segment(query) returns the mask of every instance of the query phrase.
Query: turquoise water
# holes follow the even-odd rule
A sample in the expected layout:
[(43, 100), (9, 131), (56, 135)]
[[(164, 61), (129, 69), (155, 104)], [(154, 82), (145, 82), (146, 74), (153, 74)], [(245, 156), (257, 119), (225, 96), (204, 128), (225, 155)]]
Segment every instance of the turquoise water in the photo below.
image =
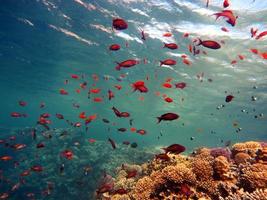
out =
[[(151, 157), (150, 153), (161, 147), (175, 143), (183, 144), (189, 152), (200, 146), (222, 146), (229, 141), (234, 142), (250, 140), (266, 140), (266, 117), (267, 61), (260, 55), (253, 54), (250, 49), (257, 49), (262, 53), (267, 51), (266, 36), (259, 39), (251, 38), (250, 28), (259, 28), (259, 33), (267, 30), (265, 20), (267, 16), (267, 1), (250, 1), (232, 0), (229, 8), (239, 17), (234, 28), (221, 17), (216, 21), (212, 14), (222, 11), (222, 1), (212, 0), (206, 8), (206, 1), (198, 0), (185, 1), (179, 0), (164, 1), (156, 0), (145, 1), (139, 0), (126, 0), (86, 1), (82, 0), (56, 1), (41, 0), (33, 1), (22, 0), (20, 1), (2, 1), (0, 9), (0, 65), (1, 69), (0, 84), (1, 99), (0, 110), (0, 123), (1, 139), (6, 139), (10, 136), (17, 135), (16, 141), (7, 141), (12, 145), (16, 143), (27, 143), (27, 148), (17, 151), (1, 144), (1, 155), (9, 154), (21, 163), (20, 167), (12, 169), (13, 162), (1, 162), (1, 171), (12, 181), (6, 185), (2, 180), (0, 193), (9, 192), (11, 198), (29, 199), (25, 194), (30, 191), (36, 193), (36, 199), (51, 198), (63, 198), (59, 195), (65, 193), (65, 199), (74, 199), (83, 192), (83, 199), (93, 199), (92, 194), (104, 170), (109, 171), (124, 162), (140, 163)], [(40, 176), (48, 180), (41, 181), (39, 175), (32, 174), (18, 190), (10, 191), (11, 187), (18, 182), (19, 174), (38, 160), (46, 169)], [(194, 56), (187, 48), (197, 38), (216, 41), (221, 44), (221, 48), (216, 50), (198, 46), (202, 53)], [(41, 113), (50, 113), (52, 139), (45, 139), (40, 132), (48, 132), (41, 126), (36, 124)], [(121, 62), (128, 59), (139, 59), (141, 64), (119, 71), (115, 70), (116, 62)], [(112, 19), (119, 17), (127, 21), (129, 27), (123, 31), (112, 30)], [(178, 120), (157, 124), (157, 117), (172, 111), (180, 116)], [(131, 84), (139, 80), (144, 80), (149, 91), (147, 93), (133, 92)], [(72, 149), (77, 157), (72, 160), (62, 160), (59, 153), (67, 148)], [(56, 185), (54, 191), (48, 197), (40, 194), (40, 190), (46, 187), (47, 181), (51, 181)], [(87, 116), (96, 114), (97, 118), (88, 124), (87, 132), (83, 120), (78, 117), (81, 112), (86, 112)], [(55, 117), (56, 112), (61, 114), (70, 121), (83, 123), (79, 129)], [(84, 165), (90, 165), (93, 169), (88, 178), (76, 173)], [(130, 118), (117, 118), (112, 110), (112, 106), (131, 114)], [(178, 62), (175, 66), (159, 66), (159, 61), (171, 58)], [(58, 167), (64, 161), (68, 175), (58, 176)], [(25, 127), (38, 128), (36, 141), (31, 138), (30, 131), (25, 131)], [(87, 158), (95, 151), (101, 151), (100, 155), (107, 155), (106, 159)], [(175, 43), (180, 47), (176, 50), (162, 48), (164, 43)], [(82, 191), (72, 182), (77, 179), (82, 180), (86, 183)], [(130, 127), (147, 130), (145, 136), (130, 131)], [(36, 150), (36, 143), (44, 141), (48, 145), (42, 151)], [(13, 112), (27, 113), (27, 117), (13, 118), (9, 115)], [(136, 142), (139, 147), (133, 148), (122, 145), (122, 141)], [(121, 50), (112, 52), (108, 49), (111, 44), (120, 44)], [(88, 89), (101, 88), (100, 94), (91, 94), (88, 100)], [(66, 128), (69, 135), (62, 139), (56, 134)], [(173, 88), (166, 88), (161, 85), (170, 77)], [(114, 152), (107, 138), (112, 138), (118, 146)], [(188, 85), (183, 89), (174, 88), (177, 82), (184, 82)], [(107, 93), (110, 88), (116, 97), (108, 101)], [(182, 62), (184, 53), (192, 64), (188, 66)], [(173, 99), (172, 104), (164, 101), (163, 94)], [(227, 95), (233, 95), (234, 99), (228, 103), (224, 102)], [(87, 87), (83, 91), (78, 84), (87, 81)], [(27, 106), (23, 107), (18, 105), (19, 100), (27, 101)], [(70, 94), (64, 96), (59, 93), (62, 87)], [(94, 102), (93, 97), (103, 97), (103, 102)], [(120, 158), (114, 161), (108, 157), (109, 153)], [(141, 40), (141, 29), (146, 34), (146, 40)], [(148, 156), (142, 159), (138, 155), (143, 155), (142, 151), (148, 152)], [(118, 132), (117, 128), (127, 128), (127, 132)], [(77, 80), (71, 78), (72, 73), (81, 77)], [(93, 145), (87, 141), (91, 138), (97, 140)], [(115, 89), (114, 85), (122, 85), (122, 90)], [(93, 74), (97, 75), (99, 80), (94, 82)], [(40, 102), (45, 102), (45, 108), (40, 108)], [(171, 37), (162, 36), (168, 32), (172, 33)], [(110, 123), (103, 123), (102, 118), (108, 119)], [(222, 27), (228, 28), (229, 32), (221, 31)], [(129, 159), (134, 151), (137, 157)], [(75, 146), (74, 142), (80, 142), (79, 148)], [(79, 104), (79, 108), (73, 107), (73, 103)], [(129, 119), (133, 119), (133, 125), (129, 124)], [(245, 56), (242, 61), (237, 55)], [(184, 33), (189, 33), (189, 37), (184, 37)], [(69, 84), (64, 84), (64, 80), (69, 80)], [(160, 97), (154, 94), (160, 91)], [(19, 134), (23, 129), (26, 134)], [(41, 157), (36, 160), (35, 154)], [(197, 78), (201, 74), (205, 75), (201, 78)], [(256, 101), (252, 101), (252, 97), (256, 97)], [(94, 145), (102, 147), (94, 149)], [(76, 89), (82, 90), (77, 94)], [(231, 64), (234, 59), (237, 63)]]

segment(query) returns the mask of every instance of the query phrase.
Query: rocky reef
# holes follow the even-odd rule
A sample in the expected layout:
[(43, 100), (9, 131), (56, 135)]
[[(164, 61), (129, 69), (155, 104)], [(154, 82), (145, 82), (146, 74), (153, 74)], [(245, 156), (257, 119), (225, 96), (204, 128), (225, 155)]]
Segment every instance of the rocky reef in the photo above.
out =
[(105, 190), (97, 189), (97, 199), (106, 200), (159, 200), (163, 199), (174, 200), (186, 199), (197, 200), (267, 200), (267, 143), (250, 141), (243, 143), (236, 143), (230, 148), (201, 148), (196, 150), (191, 154), (187, 156), (183, 155), (168, 154), (168, 159), (163, 156), (157, 156), (152, 160), (141, 165), (133, 165), (125, 164), (116, 169), (117, 172), (115, 178), (113, 178), (112, 186)]

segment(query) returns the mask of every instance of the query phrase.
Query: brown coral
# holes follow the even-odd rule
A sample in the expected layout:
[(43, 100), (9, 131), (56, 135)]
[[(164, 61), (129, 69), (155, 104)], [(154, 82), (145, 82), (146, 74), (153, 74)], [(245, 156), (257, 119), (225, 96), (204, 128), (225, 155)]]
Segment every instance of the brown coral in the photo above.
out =
[(249, 165), (247, 166), (242, 169), (242, 173), (240, 177), (240, 183), (243, 187), (244, 189), (248, 191), (252, 191), (258, 188), (267, 188), (267, 165), (266, 165), (259, 163), (255, 163), (257, 164)]
[(213, 174), (213, 169), (210, 162), (209, 161), (198, 158), (194, 158), (191, 165), (192, 170), (198, 180), (210, 180), (212, 178)]
[(230, 168), (230, 164), (227, 159), (226, 157), (222, 156), (218, 156), (214, 161), (213, 167), (214, 165), (214, 170), (216, 177), (220, 178), (218, 179), (226, 180), (228, 178), (227, 175), (228, 171), (229, 173)]
[(248, 141), (250, 142), (241, 143), (237, 143), (232, 147), (232, 151), (234, 155), (241, 152), (249, 154), (252, 157), (256, 157), (256, 155), (257, 151), (262, 149), (262, 147), (260, 143), (258, 142), (252, 141)]
[(245, 164), (247, 162), (251, 160), (251, 156), (246, 153), (242, 152), (237, 153), (234, 157), (234, 160), (237, 165), (241, 164)]

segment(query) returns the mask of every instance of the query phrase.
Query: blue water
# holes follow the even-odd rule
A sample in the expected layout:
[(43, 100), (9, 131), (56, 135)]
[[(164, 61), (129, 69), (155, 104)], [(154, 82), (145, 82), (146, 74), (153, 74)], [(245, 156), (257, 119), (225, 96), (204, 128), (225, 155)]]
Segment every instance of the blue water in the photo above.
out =
[[(124, 162), (140, 163), (146, 160), (138, 158), (126, 159), (134, 152), (142, 154), (142, 148), (153, 150), (176, 142), (187, 147), (188, 153), (198, 146), (223, 146), (226, 141), (234, 142), (250, 140), (266, 140), (267, 125), (266, 121), (267, 61), (260, 56), (251, 53), (250, 49), (254, 48), (266, 53), (266, 36), (258, 40), (250, 37), (250, 27), (259, 28), (258, 33), (267, 30), (265, 20), (267, 16), (267, 1), (249, 1), (245, 4), (240, 0), (232, 0), (229, 8), (238, 16), (236, 26), (232, 27), (222, 17), (216, 21), (213, 14), (222, 10), (222, 1), (212, 0), (206, 9), (206, 1), (160, 0), (103, 0), (94, 1), (76, 0), (62, 1), (58, 0), (14, 1), (1, 1), (0, 14), (0, 66), (1, 70), (0, 83), (1, 100), (0, 107), (0, 126), (1, 140), (13, 135), (17, 136), (15, 143), (24, 143), (28, 146), (19, 152), (2, 145), (0, 155), (11, 154), (18, 160), (24, 156), (27, 161), (22, 163), (20, 168), (11, 168), (12, 162), (1, 162), (1, 170), (12, 182), (6, 185), (2, 180), (0, 193), (6, 192), (10, 193), (10, 198), (30, 199), (24, 196), (28, 191), (35, 191), (36, 199), (48, 198), (39, 194), (42, 187), (46, 187), (47, 181), (57, 182), (55, 188), (49, 198), (63, 198), (58, 194), (67, 195), (63, 199), (75, 199), (82, 191), (85, 199), (90, 199), (103, 170), (110, 170)], [(124, 141), (135, 142), (139, 145), (136, 149), (122, 145), (111, 154), (123, 156), (114, 162), (110, 159), (90, 159), (85, 156), (96, 151), (88, 142), (89, 138), (96, 139), (104, 156), (113, 149), (106, 139), (111, 138), (119, 145)], [(58, 139), (57, 134), (50, 141), (41, 137), (42, 127), (35, 125), (41, 113), (50, 113), (52, 124), (49, 125), (52, 131), (66, 129), (70, 132), (76, 132), (63, 139)], [(40, 161), (49, 171), (44, 170), (40, 176), (26, 177), (26, 183), (13, 193), (9, 190), (18, 180), (19, 174), (35, 162), (34, 154), (41, 156)], [(196, 38), (221, 42), (222, 48), (215, 50), (202, 47), (196, 47), (205, 51), (208, 55), (201, 54), (194, 56), (188, 51), (188, 46)], [(97, 114), (97, 119), (88, 124), (88, 132), (85, 132), (85, 124), (80, 128), (73, 128), (63, 120), (56, 119), (55, 114), (60, 112), (67, 119), (73, 122), (84, 122), (78, 117), (81, 112), (91, 115)], [(69, 174), (63, 178), (58, 176), (58, 167), (61, 163), (60, 152), (67, 148), (74, 149), (74, 153), (79, 157), (67, 163), (66, 170)], [(88, 177), (77, 177), (76, 169), (82, 166), (86, 159), (93, 170), (90, 175), (95, 178), (90, 182)], [(121, 31), (111, 30), (112, 18), (121, 17), (127, 21), (128, 29)], [(128, 59), (140, 59), (141, 63), (131, 68), (115, 70), (116, 63)], [(157, 123), (156, 117), (168, 112), (178, 113), (180, 118), (174, 121)], [(131, 83), (143, 79), (149, 89), (148, 93), (133, 92)], [(187, 85), (183, 90), (174, 88), (168, 89), (161, 86), (167, 78), (172, 78), (171, 84), (185, 81)], [(13, 130), (25, 130), (25, 126), (39, 129), (37, 141), (32, 140), (29, 131), (21, 135)], [(177, 65), (170, 67), (159, 67), (159, 61), (167, 58), (176, 59)], [(112, 111), (113, 106), (132, 115), (128, 118), (117, 118)], [(48, 145), (43, 152), (36, 151), (35, 144), (44, 139)], [(83, 180), (86, 185), (80, 193), (77, 187), (72, 186), (75, 179)], [(176, 50), (162, 48), (164, 43), (175, 42), (180, 47)], [(101, 88), (100, 94), (93, 94), (89, 100), (86, 94), (90, 88)], [(130, 127), (147, 130), (146, 135), (129, 132)], [(114, 52), (109, 51), (108, 46), (115, 43), (120, 44), (121, 50)], [(186, 54), (193, 65), (188, 66), (182, 63), (181, 54)], [(9, 117), (12, 112), (26, 113), (29, 117), (15, 118)], [(106, 94), (110, 88), (116, 97), (109, 101)], [(84, 75), (84, 79), (75, 80), (69, 77), (73, 74)], [(163, 100), (163, 93), (172, 98), (174, 102), (168, 103)], [(225, 103), (225, 97), (230, 94), (234, 96), (233, 102)], [(83, 91), (78, 85), (87, 80), (87, 88)], [(93, 97), (103, 97), (103, 102), (98, 103), (93, 101)], [(59, 95), (61, 87), (68, 91), (68, 95)], [(26, 101), (28, 106), (22, 107), (17, 104), (21, 100)], [(143, 42), (140, 30), (144, 30), (147, 38)], [(163, 37), (165, 32), (172, 32), (172, 37)], [(118, 132), (116, 128), (127, 128), (127, 132)], [(92, 74), (99, 76), (99, 81), (93, 81)], [(74, 144), (75, 140), (81, 144), (77, 150)], [(222, 32), (221, 27), (226, 27), (230, 32)], [(202, 82), (196, 77), (203, 72)], [(122, 85), (122, 90), (116, 90), (115, 85)], [(41, 102), (45, 103), (45, 108), (38, 108)], [(110, 124), (103, 123), (102, 118), (108, 119)], [(244, 61), (237, 58), (240, 54), (244, 56)], [(73, 103), (79, 104), (81, 108), (74, 108)], [(183, 37), (184, 33), (190, 33), (188, 38)], [(231, 65), (232, 60), (237, 60), (237, 64)], [(133, 126), (129, 125), (129, 119), (133, 120)], [(125, 77), (117, 81), (122, 73)], [(161, 96), (156, 96), (154, 92), (160, 92)], [(143, 64), (143, 59), (147, 59), (147, 64)], [(81, 94), (74, 92), (80, 88)], [(67, 78), (69, 83), (63, 84)], [(252, 102), (252, 96), (257, 98)], [(64, 183), (64, 187), (59, 184)]]

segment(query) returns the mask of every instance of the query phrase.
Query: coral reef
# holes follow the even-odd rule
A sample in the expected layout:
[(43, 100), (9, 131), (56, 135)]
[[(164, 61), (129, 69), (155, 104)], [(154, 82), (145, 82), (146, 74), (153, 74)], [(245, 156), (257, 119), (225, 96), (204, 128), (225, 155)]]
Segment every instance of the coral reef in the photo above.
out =
[[(115, 190), (104, 193), (99, 199), (124, 200), (140, 200), (183, 199), (222, 200), (267, 200), (267, 170), (266, 157), (267, 147), (266, 143), (250, 141), (251, 142), (239, 143), (235, 144), (230, 148), (226, 149), (222, 148), (213, 148), (215, 149), (202, 148), (195, 150), (192, 154), (187, 156), (181, 155), (167, 154), (170, 159), (160, 159), (158, 155), (152, 160), (141, 165), (130, 165), (126, 164), (117, 169), (117, 174), (115, 178)], [(136, 172), (133, 177), (127, 179), (127, 174), (134, 169)], [(118, 189), (123, 189), (121, 193), (117, 193)]]

